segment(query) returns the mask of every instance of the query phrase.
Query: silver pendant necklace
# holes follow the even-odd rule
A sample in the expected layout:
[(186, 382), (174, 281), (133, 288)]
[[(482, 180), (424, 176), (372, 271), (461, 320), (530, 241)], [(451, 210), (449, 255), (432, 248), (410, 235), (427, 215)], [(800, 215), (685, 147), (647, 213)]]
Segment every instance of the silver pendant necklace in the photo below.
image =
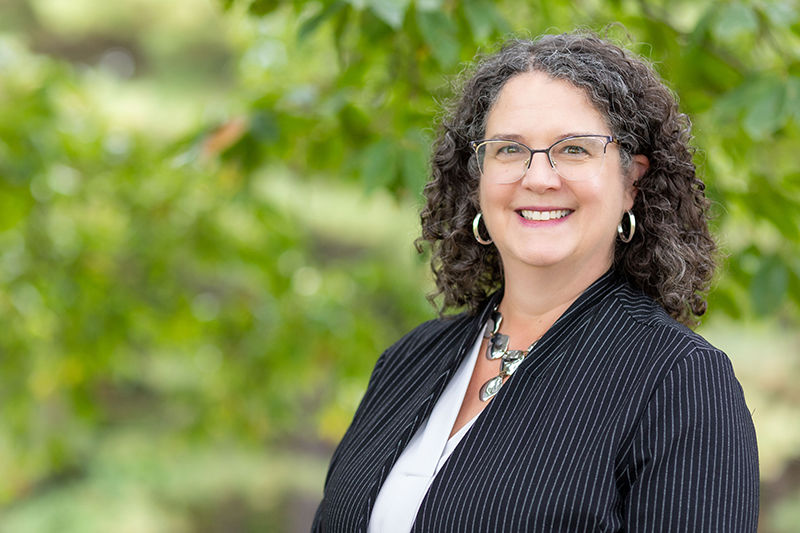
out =
[(512, 375), (537, 343), (535, 340), (526, 350), (508, 350), (509, 336), (498, 332), (502, 321), (502, 316), (495, 306), (491, 313), (490, 319), (491, 323), (483, 337), (488, 339), (486, 354), (488, 360), (502, 359), (500, 373), (486, 382), (480, 389), (479, 396), (481, 401), (487, 401), (497, 394), (503, 384), (504, 378)]

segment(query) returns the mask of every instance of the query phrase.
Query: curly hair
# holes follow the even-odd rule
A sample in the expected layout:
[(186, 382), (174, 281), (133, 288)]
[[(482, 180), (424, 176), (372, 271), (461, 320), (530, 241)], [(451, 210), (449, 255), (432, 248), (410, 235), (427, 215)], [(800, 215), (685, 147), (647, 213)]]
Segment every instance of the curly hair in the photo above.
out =
[(478, 192), (480, 173), (469, 141), (483, 138), (488, 114), (505, 83), (514, 75), (538, 70), (582, 89), (605, 120), (619, 142), (623, 168), (631, 164), (633, 153), (647, 156), (650, 167), (634, 185), (638, 190), (632, 210), (638, 223), (632, 242), (616, 241), (613, 268), (627, 280), (657, 301), (673, 318), (690, 326), (706, 311), (705, 295), (714, 272), (716, 245), (708, 229), (709, 207), (703, 182), (695, 175), (689, 118), (679, 111), (676, 99), (650, 65), (636, 55), (592, 34), (580, 32), (558, 35), (546, 35), (533, 40), (513, 39), (504, 43), (499, 51), (478, 60), (474, 68), (462, 74), (459, 95), (445, 107), (431, 158), (431, 176), (424, 190), (426, 202), (421, 214), (422, 234), (416, 243), (419, 251), (427, 241), (431, 248), (431, 265), (437, 289), (428, 298), (433, 303), (443, 295), (440, 311), (466, 306), (474, 313), (491, 292), (503, 285), (502, 263), (496, 248), (477, 244), (472, 232), (471, 222), (479, 210)]

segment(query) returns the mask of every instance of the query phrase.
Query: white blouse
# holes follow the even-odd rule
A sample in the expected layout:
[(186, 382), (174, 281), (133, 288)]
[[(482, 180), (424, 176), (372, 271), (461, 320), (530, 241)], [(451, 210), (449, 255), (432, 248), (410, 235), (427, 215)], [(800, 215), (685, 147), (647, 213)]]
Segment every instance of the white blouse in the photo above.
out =
[(458, 432), (448, 439), (463, 401), (476, 361), (483, 337), (482, 333), (477, 339), (471, 351), (461, 364), (434, 407), (426, 423), (420, 427), (396, 462), (378, 493), (372, 512), (367, 533), (408, 533), (411, 529), (422, 501), (434, 479), (453, 451), (472, 426), (480, 413), (467, 422)]

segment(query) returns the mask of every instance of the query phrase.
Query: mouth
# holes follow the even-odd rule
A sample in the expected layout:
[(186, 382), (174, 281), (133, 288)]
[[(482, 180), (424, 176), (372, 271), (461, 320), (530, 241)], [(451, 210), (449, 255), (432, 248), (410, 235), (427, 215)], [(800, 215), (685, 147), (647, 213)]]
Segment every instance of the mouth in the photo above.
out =
[(567, 216), (574, 211), (569, 209), (547, 210), (543, 211), (522, 209), (517, 211), (522, 218), (532, 221), (544, 221), (561, 219)]

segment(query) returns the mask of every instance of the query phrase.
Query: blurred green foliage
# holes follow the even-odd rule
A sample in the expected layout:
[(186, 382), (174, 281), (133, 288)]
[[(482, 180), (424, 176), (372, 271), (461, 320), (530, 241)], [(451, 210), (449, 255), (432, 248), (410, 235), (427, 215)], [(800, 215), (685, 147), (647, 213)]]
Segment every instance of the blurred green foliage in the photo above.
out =
[[(800, 307), (800, 178), (796, 154), (800, 139), (800, 14), (796, 1), (688, 2), (421, 0), (279, 1), (133, 0), (105, 3), (89, 0), (7, 0), (0, 8), (0, 366), (0, 531), (281, 531), (304, 526), (320, 489), (329, 447), (347, 426), (375, 359), (390, 342), (434, 312), (423, 299), (430, 286), (425, 264), (411, 249), (434, 118), (452, 91), (450, 82), (478, 50), (489, 51), (503, 36), (569, 30), (579, 25), (604, 32), (650, 59), (674, 88), (695, 124), (698, 165), (715, 205), (717, 231), (727, 257), (711, 299), (710, 315), (747, 321), (767, 317), (796, 328)], [(790, 468), (800, 460), (800, 435), (771, 427), (798, 413), (789, 377), (798, 375), (796, 337), (773, 346), (782, 357), (741, 363), (748, 400), (776, 408), (782, 418), (766, 418), (758, 436), (769, 452), (764, 531), (790, 531), (800, 479)], [(712, 330), (724, 341), (738, 325)]]
[(712, 297), (712, 307), (735, 316), (786, 313), (796, 317), (800, 298), (800, 166), (795, 155), (800, 133), (800, 14), (796, 1), (702, 2), (691, 1), (579, 2), (531, 1), (527, 2), (334, 0), (316, 1), (230, 0), (226, 5), (245, 8), (267, 25), (280, 21), (281, 36), (268, 32), (260, 46), (279, 43), (285, 60), (263, 70), (263, 92), (253, 105), (254, 123), (241, 147), (249, 157), (252, 146), (264, 147), (254, 165), (279, 156), (301, 174), (335, 168), (338, 176), (360, 182), (368, 189), (385, 188), (404, 198), (417, 196), (426, 177), (425, 160), (434, 116), (452, 92), (448, 82), (477, 51), (491, 51), (496, 42), (512, 34), (534, 35), (580, 27), (598, 30), (651, 60), (677, 93), (683, 109), (693, 118), (699, 168), (715, 206), (716, 222), (727, 257), (724, 273)]

